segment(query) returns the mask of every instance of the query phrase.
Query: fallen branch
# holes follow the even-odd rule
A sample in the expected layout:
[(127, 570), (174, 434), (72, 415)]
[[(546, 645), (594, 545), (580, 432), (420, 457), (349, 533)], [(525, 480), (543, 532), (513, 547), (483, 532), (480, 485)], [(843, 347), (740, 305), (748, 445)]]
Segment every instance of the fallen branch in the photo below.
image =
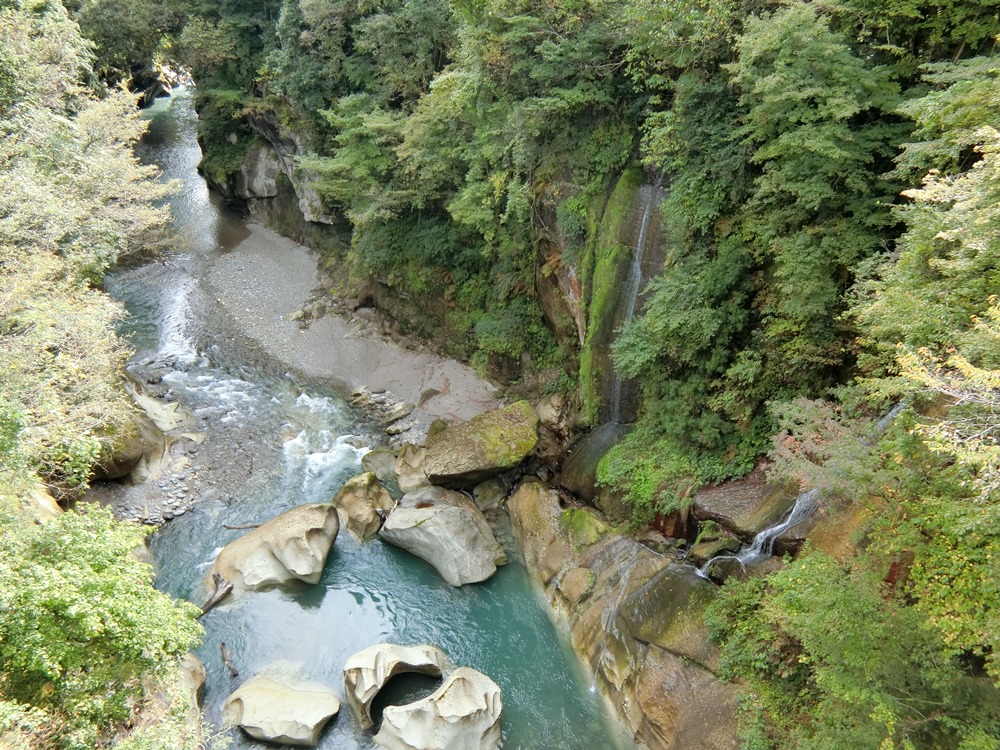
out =
[(215, 588), (214, 592), (202, 608), (202, 613), (199, 617), (206, 614), (220, 603), (233, 589), (233, 584), (218, 573), (213, 573), (212, 578), (215, 584)]
[(223, 524), (223, 528), (229, 530), (244, 530), (257, 528), (263, 524), (257, 523), (251, 524), (237, 524), (235, 525)]
[(237, 678), (239, 674), (232, 662), (229, 650), (225, 642), (220, 642), (220, 651), (225, 665), (233, 678)]

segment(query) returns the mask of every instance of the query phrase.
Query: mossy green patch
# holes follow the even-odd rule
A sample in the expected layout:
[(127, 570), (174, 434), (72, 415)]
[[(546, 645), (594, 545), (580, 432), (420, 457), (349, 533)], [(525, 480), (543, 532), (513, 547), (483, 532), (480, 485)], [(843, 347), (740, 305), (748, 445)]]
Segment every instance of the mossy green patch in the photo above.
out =
[(611, 530), (592, 510), (581, 508), (568, 508), (561, 513), (559, 519), (562, 530), (568, 537), (576, 550), (594, 544)]
[(526, 401), (521, 401), (492, 414), (497, 417), (492, 420), (482, 420), (477, 437), (486, 461), (498, 465), (506, 465), (519, 461), (533, 450), (537, 442), (537, 417), (531, 404)]
[(628, 258), (629, 249), (621, 244), (621, 236), (626, 218), (633, 205), (636, 192), (645, 181), (642, 169), (632, 168), (622, 174), (606, 203), (600, 205), (595, 202), (591, 207), (591, 220), (588, 224), (587, 250), (582, 268), (587, 334), (580, 360), (580, 385), (584, 420), (593, 426), (598, 420), (601, 401), (602, 373), (611, 366), (608, 352), (614, 332), (612, 319), (619, 289)]

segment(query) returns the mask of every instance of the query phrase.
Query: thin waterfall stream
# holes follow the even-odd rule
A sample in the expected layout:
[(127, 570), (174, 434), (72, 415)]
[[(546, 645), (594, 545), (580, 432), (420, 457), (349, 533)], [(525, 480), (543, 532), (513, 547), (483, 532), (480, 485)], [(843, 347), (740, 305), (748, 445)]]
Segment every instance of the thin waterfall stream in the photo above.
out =
[[(143, 503), (162, 503), (172, 519), (151, 538), (158, 588), (202, 605), (205, 578), (218, 549), (244, 532), (224, 527), (264, 521), (297, 504), (329, 501), (345, 480), (360, 472), (360, 460), (376, 438), (339, 395), (321, 380), (293, 376), (252, 344), (203, 280), (205, 269), (221, 258), (236, 259), (249, 232), (242, 218), (225, 209), (194, 170), (199, 158), (190, 91), (157, 102), (147, 113), (152, 128), (139, 156), (183, 183), (171, 206), (184, 247), (155, 260), (111, 273), (105, 285), (130, 313), (122, 327), (136, 351), (128, 370), (182, 424), (172, 442), (169, 469), (144, 484), (103, 490), (118, 507), (133, 509), (140, 521)], [(377, 540), (361, 543), (342, 529), (319, 583), (259, 591), (214, 609), (201, 620), (207, 633), (197, 653), (209, 671), (203, 704), (208, 721), (218, 723), (222, 701), (243, 681), (270, 665), (324, 683), (343, 696), (343, 665), (349, 656), (374, 643), (434, 644), (456, 664), (474, 667), (491, 677), (504, 692), (504, 750), (583, 750), (634, 747), (608, 719), (602, 699), (564, 637), (557, 632), (524, 569), (514, 560), (485, 583), (453, 589), (425, 562)], [(321, 737), (322, 750), (369, 750), (372, 733), (360, 730), (346, 706)], [(270, 748), (233, 731), (233, 748)], [(224, 641), (240, 675), (232, 678), (219, 654)]]
[[(621, 327), (632, 321), (635, 314), (642, 285), (643, 271), (643, 263), (647, 253), (647, 247), (651, 241), (655, 241), (655, 232), (650, 232), (654, 211), (658, 209), (661, 201), (661, 189), (663, 177), (661, 172), (653, 183), (643, 186), (644, 204), (643, 211), (633, 251), (623, 294), (625, 305)], [(620, 424), (622, 417), (623, 381), (617, 369), (613, 367), (609, 403), (609, 419), (611, 423)]]

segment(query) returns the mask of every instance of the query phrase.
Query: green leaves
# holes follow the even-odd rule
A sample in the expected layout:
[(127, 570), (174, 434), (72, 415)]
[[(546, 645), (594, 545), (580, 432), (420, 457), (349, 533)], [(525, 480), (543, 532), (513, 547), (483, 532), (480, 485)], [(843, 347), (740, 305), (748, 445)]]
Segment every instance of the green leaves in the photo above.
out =
[(202, 629), (196, 622), (197, 608), (189, 604), (176, 604), (152, 587), (152, 569), (133, 555), (147, 532), (135, 525), (113, 521), (108, 510), (85, 505), (79, 512), (67, 513), (42, 526), (26, 525), (20, 518), (4, 517), (0, 525), (0, 694), (51, 712), (73, 728), (64, 746), (94, 747), (98, 731), (130, 718), (132, 705), (143, 696), (139, 679), (171, 663), (171, 658), (195, 645)]
[(747, 111), (737, 135), (754, 149), (751, 160), (762, 168), (747, 205), (746, 234), (770, 276), (767, 292), (760, 299), (767, 343), (775, 376), (787, 389), (801, 392), (828, 382), (832, 369), (843, 362), (846, 333), (837, 322), (852, 269), (879, 246), (881, 232), (892, 223), (886, 207), (895, 190), (879, 176), (880, 166), (891, 149), (892, 129), (874, 121), (881, 111), (893, 108), (896, 94), (883, 69), (869, 67), (854, 54), (843, 37), (834, 33), (813, 5), (794, 1), (767, 18), (750, 19), (738, 41), (739, 59), (729, 67)]

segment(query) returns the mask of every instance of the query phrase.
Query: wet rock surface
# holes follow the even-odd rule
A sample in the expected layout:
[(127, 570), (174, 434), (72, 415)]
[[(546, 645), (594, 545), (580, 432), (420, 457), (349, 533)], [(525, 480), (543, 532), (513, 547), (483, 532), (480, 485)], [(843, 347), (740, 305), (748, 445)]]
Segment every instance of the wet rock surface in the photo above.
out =
[(570, 506), (558, 491), (535, 479), (524, 479), (507, 502), (513, 528), (531, 574), (541, 584), (559, 619), (568, 627), (575, 650), (593, 670), (605, 694), (641, 743), (655, 750), (735, 750), (735, 687), (718, 679), (713, 672), (718, 659), (715, 647), (709, 641), (700, 614), (716, 593), (713, 585), (701, 579), (675, 555), (661, 553), (604, 525), (592, 509)]

